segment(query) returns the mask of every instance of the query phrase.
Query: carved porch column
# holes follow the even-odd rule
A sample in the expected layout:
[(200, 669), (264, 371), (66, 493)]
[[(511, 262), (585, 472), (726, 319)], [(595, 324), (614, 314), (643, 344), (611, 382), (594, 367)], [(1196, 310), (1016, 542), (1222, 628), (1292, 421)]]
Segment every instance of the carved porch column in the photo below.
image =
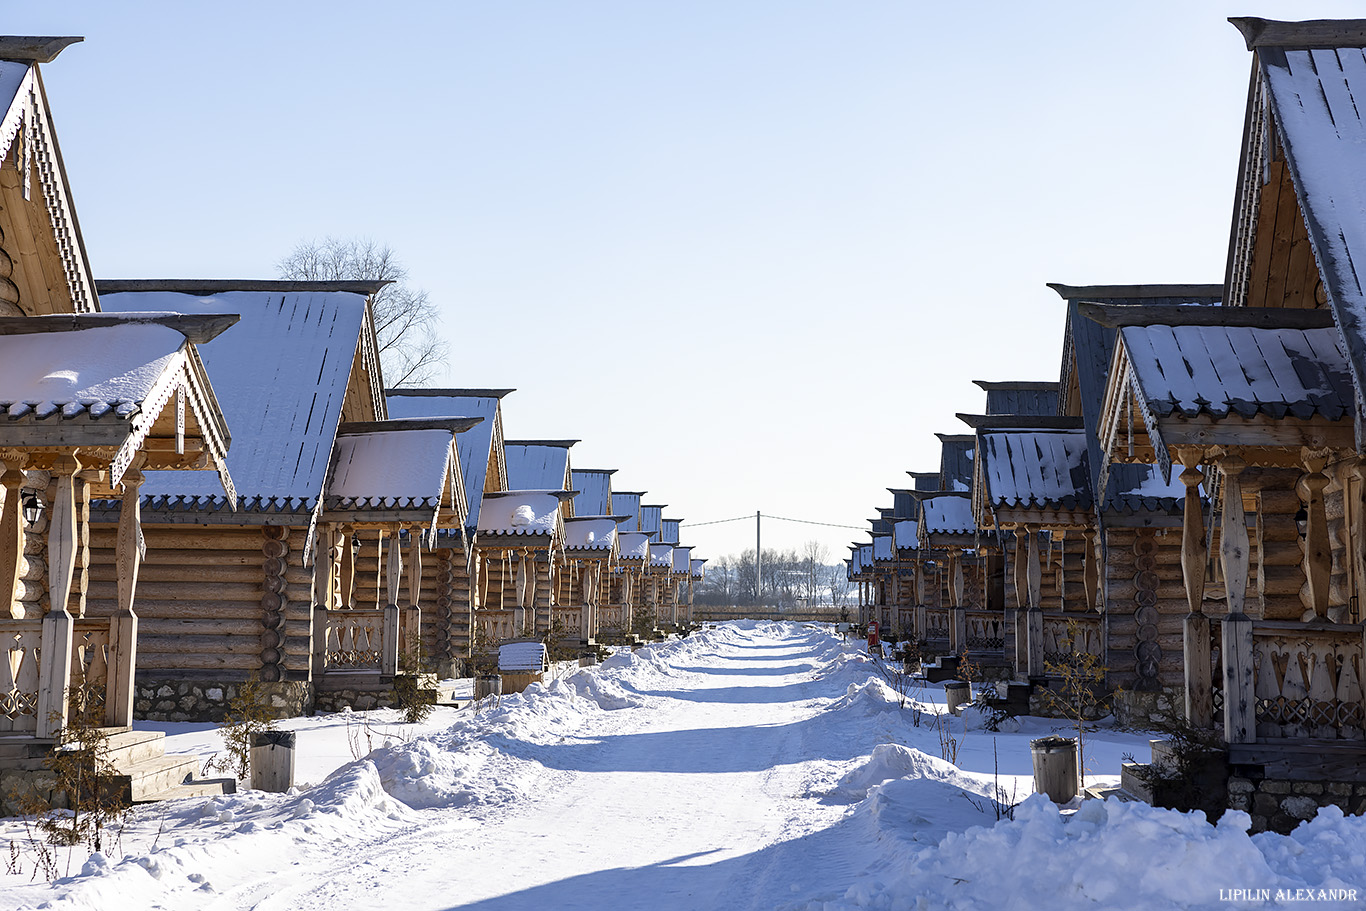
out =
[(1198, 486), (1205, 479), (1198, 467), (1200, 456), (1199, 451), (1190, 451), (1183, 456), (1186, 466), (1180, 477), (1185, 486), (1184, 515), (1181, 561), (1188, 608), (1183, 627), (1185, 690), (1185, 717), (1191, 725), (1201, 730), (1208, 730), (1213, 725), (1213, 708), (1211, 688), (1211, 655), (1210, 622), (1202, 608), (1207, 558), (1205, 530)]
[(144, 477), (139, 468), (146, 457), (139, 455), (123, 477), (124, 488), (116, 539), (117, 595), (117, 612), (111, 622), (109, 648), (109, 674), (106, 692), (105, 723), (112, 726), (127, 726), (132, 724), (134, 697), (134, 679), (137, 649), (138, 621), (135, 611), (135, 596), (140, 564), (145, 552), (140, 521), (140, 490)]
[(1014, 553), (1012, 578), (1015, 595), (1015, 607), (1007, 610), (1007, 622), (1013, 627), (1015, 644), (1014, 666), (1016, 675), (1022, 677), (1028, 674), (1028, 638), (1026, 624), (1028, 600), (1027, 559), (1027, 547), (1024, 528), (1017, 526), (1014, 529)]
[(1099, 578), (1100, 574), (1099, 543), (1099, 535), (1097, 529), (1089, 528), (1084, 531), (1084, 564), (1083, 571), (1085, 596), (1088, 611), (1092, 610), (1103, 612), (1100, 596)]
[(514, 629), (517, 635), (525, 634), (526, 614), (526, 606), (529, 586), (528, 579), (527, 554), (524, 552), (519, 555), (516, 571), (516, 605), (514, 615)]
[(422, 561), (421, 550), (423, 530), (420, 526), (412, 526), (408, 528), (409, 536), (409, 544), (404, 571), (408, 579), (409, 602), (404, 621), (406, 646), (416, 669), (419, 660), (421, 647), (421, 605)]
[(350, 526), (342, 526), (339, 531), (343, 538), (340, 556), (339, 583), (339, 594), (340, 606), (344, 609), (349, 609), (356, 606), (354, 601), (356, 585), (356, 564), (357, 548), (353, 546), (354, 529)]
[(1255, 702), (1253, 654), (1253, 622), (1244, 611), (1249, 562), (1249, 542), (1242, 498), (1240, 475), (1247, 464), (1238, 456), (1225, 456), (1218, 462), (1222, 475), (1223, 500), (1220, 555), (1226, 589), (1228, 613), (1222, 624), (1222, 650), (1224, 665), (1224, 734), (1228, 744), (1255, 742)]
[(950, 652), (956, 656), (966, 650), (966, 628), (964, 596), (964, 581), (961, 555), (956, 553), (951, 556), (951, 566), (950, 587), (952, 598), (952, 608), (950, 612)]
[(18, 603), (17, 592), (25, 540), (22, 498), (22, 490), (25, 480), (24, 472), (12, 464), (0, 477), (0, 483), (4, 488), (3, 510), (0, 514), (0, 588), (9, 592), (5, 616), (22, 620), (21, 612), (16, 610)]
[(1038, 526), (1029, 525), (1025, 529), (1028, 540), (1028, 554), (1026, 564), (1026, 573), (1028, 590), (1027, 629), (1027, 672), (1029, 676), (1042, 676), (1045, 672), (1044, 664), (1043, 615), (1041, 600), (1041, 577), (1042, 571), (1038, 543)]
[(399, 526), (395, 525), (388, 529), (380, 531), (377, 537), (377, 547), (383, 547), (387, 540), (386, 587), (386, 602), (384, 610), (383, 637), (384, 650), (381, 655), (380, 675), (391, 676), (398, 672), (399, 657), (404, 645), (399, 602), (403, 567), (402, 552), (399, 537)]
[(74, 455), (62, 454), (52, 467), (52, 498), (48, 536), (49, 609), (42, 621), (41, 634), (40, 691), (37, 706), (37, 738), (49, 738), (66, 725), (68, 714), (68, 692), (72, 662), (74, 619), (67, 608), (76, 559), (76, 529), (74, 475), (82, 468)]
[(1332, 557), (1327, 525), (1323, 491), (1329, 482), (1323, 470), (1327, 462), (1326, 453), (1304, 449), (1304, 462), (1308, 473), (1303, 481), (1308, 492), (1306, 534), (1305, 539), (1304, 568), (1312, 613), (1315, 619), (1326, 620), (1328, 611)]

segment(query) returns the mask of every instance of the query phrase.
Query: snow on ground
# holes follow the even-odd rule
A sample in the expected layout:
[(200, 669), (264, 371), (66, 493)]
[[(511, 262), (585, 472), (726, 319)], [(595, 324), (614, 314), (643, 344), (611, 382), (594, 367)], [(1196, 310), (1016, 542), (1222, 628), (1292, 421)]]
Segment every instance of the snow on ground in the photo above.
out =
[[(1230, 812), (1216, 828), (1201, 817), (1108, 800), (1062, 810), (1030, 791), (1029, 738), (1067, 729), (1061, 722), (1027, 717), (1001, 734), (943, 715), (943, 690), (927, 686), (905, 707), (867, 658), (818, 627), (743, 621), (611, 658), (596, 668), (564, 672), (550, 683), (475, 709), (440, 709), (424, 725), (402, 725), (393, 712), (343, 713), (288, 722), (299, 733), (298, 788), (286, 796), (256, 792), (140, 807), (108, 856), (70, 855), (68, 875), (53, 883), (31, 882), (31, 867), (0, 877), (0, 907), (71, 909), (436, 909), (785, 909), (789, 911), (936, 908), (1212, 908), (1277, 906), (1224, 900), (1232, 889), (1353, 889), (1366, 900), (1366, 822), (1328, 810), (1291, 836), (1247, 835), (1246, 815)], [(1089, 735), (1088, 766), (1115, 772), (1124, 753), (1145, 751), (1146, 736), (1105, 729)], [(219, 742), (208, 725), (157, 725), (169, 731), (171, 749), (211, 756)], [(5, 820), (0, 838), (22, 841), (22, 824)], [(943, 759), (945, 734), (958, 741), (957, 766)], [(996, 797), (1020, 805), (1003, 820)]]

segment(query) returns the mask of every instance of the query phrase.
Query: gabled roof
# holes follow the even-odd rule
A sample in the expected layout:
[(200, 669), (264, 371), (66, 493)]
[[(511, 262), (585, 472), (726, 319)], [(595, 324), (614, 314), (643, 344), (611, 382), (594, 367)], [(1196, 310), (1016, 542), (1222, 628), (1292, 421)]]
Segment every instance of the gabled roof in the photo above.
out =
[(1081, 415), (1087, 436), (1088, 458), (1093, 493), (1102, 496), (1102, 510), (1131, 512), (1142, 505), (1142, 500), (1120, 500), (1120, 491), (1142, 489), (1149, 476), (1149, 466), (1112, 464), (1108, 470), (1108, 481), (1102, 485), (1100, 474), (1105, 464), (1100, 442), (1101, 411), (1118, 331), (1082, 315), (1083, 302), (1150, 307), (1190, 306), (1216, 307), (1222, 299), (1223, 286), (1211, 284), (1158, 284), (1103, 286), (1072, 286), (1056, 283), (1048, 283), (1066, 302), (1067, 313), (1060, 381), (1060, 414)]
[(504, 444), (509, 489), (515, 490), (550, 489), (571, 490), (570, 449), (577, 441), (508, 440)]
[(965, 496), (949, 494), (923, 498), (921, 502), (922, 509), (920, 525), (920, 536), (943, 534), (973, 534), (976, 530), (976, 525), (973, 519), (970, 498)]
[[(1340, 334), (1335, 329), (1261, 328), (1242, 326), (1155, 326), (1124, 326), (1106, 401), (1100, 444), (1113, 456), (1121, 424), (1128, 425), (1128, 401), (1135, 402), (1158, 465), (1169, 478), (1171, 447), (1185, 444), (1186, 426), (1164, 420), (1174, 416), (1210, 419), (1213, 423), (1192, 428), (1193, 439), (1205, 445), (1258, 445), (1253, 419), (1273, 422), (1288, 418), (1319, 422), (1314, 433), (1350, 434), (1350, 419), (1354, 413), (1355, 396)], [(1232, 416), (1243, 419), (1226, 428), (1223, 421)]]
[(985, 431), (979, 434), (979, 466), (981, 485), (975, 495), (981, 496), (987, 509), (1021, 508), (1089, 510), (1093, 505), (1086, 433), (1081, 430), (1067, 431)]
[(913, 478), (913, 486), (915, 492), (931, 492), (939, 489), (939, 482), (940, 476), (939, 472), (921, 472), (907, 471), (907, 474)]
[(704, 559), (692, 559), (690, 562), (690, 571), (693, 578), (700, 579), (704, 577), (704, 564), (708, 561)]
[[(0, 225), (5, 233), (0, 257), (9, 267), (0, 280), (0, 315), (33, 315), (61, 312), (97, 312), (100, 308), (38, 64), (50, 62), (62, 49), (81, 38), (30, 38), (0, 37), (0, 184)], [(49, 274), (42, 261), (50, 254), (37, 251), (51, 251), (50, 268), (61, 270), (61, 275)], [(18, 238), (30, 235), (30, 239), (21, 250)]]
[(541, 543), (563, 540), (563, 521), (560, 506), (567, 498), (567, 493), (561, 490), (515, 490), (485, 494), (477, 526), (479, 537), (477, 543), (482, 544), (498, 537), (541, 538)]
[[(335, 290), (331, 282), (306, 283), (307, 290), (218, 291), (218, 282), (100, 281), (102, 308), (110, 312), (167, 311), (188, 314), (240, 313), (239, 324), (198, 349), (234, 438), (227, 461), (246, 509), (255, 510), (266, 500), (294, 504), (290, 511), (311, 511), (322, 493), (335, 438), (345, 405), (354, 409), (356, 419), (383, 418), (383, 400), (379, 392), (379, 371), (366, 293), (355, 290)], [(164, 472), (148, 478), (143, 490), (150, 498), (215, 497), (218, 491), (199, 472)], [(353, 373), (360, 385), (355, 404), (346, 400)], [(157, 287), (190, 287), (189, 291), (161, 290)]]
[(628, 516), (628, 521), (619, 527), (622, 532), (633, 532), (640, 531), (639, 519), (641, 508), (640, 502), (645, 492), (625, 491), (613, 491), (612, 496), (612, 514)]
[(693, 546), (679, 546), (675, 545), (672, 550), (673, 572), (683, 574), (690, 573), (691, 563), (690, 557)]
[(1366, 92), (1366, 20), (1285, 22), (1248, 18), (1231, 20), (1242, 32), (1257, 62), (1249, 99), (1227, 281), (1238, 303), (1253, 265), (1248, 244), (1256, 228), (1255, 210), (1259, 203), (1261, 179), (1280, 144), (1328, 303), (1343, 334), (1350, 371), (1359, 389), (1366, 389), (1366, 275), (1357, 263), (1366, 262), (1366, 123), (1359, 105)]
[[(162, 451), (149, 455), (149, 468), (191, 464), (201, 455), (185, 455), (183, 438), (190, 435), (202, 442), (202, 456), (218, 470), (219, 477), (205, 479), (205, 489), (235, 505), (235, 488), (225, 463), (230, 440), (223, 416), (192, 339), (208, 342), (236, 319), (229, 317), (190, 319), (168, 314), (141, 314), (126, 321), (105, 313), (70, 316), (41, 316), (0, 320), (0, 445), (19, 449), (83, 447), (113, 450), (108, 485), (116, 488), (135, 455), (153, 434), (171, 441), (180, 436), (179, 452)], [(155, 478), (170, 474), (204, 475), (199, 471), (157, 471), (149, 474), (145, 487), (153, 486)], [(178, 420), (171, 402), (178, 393), (184, 396), (184, 421)]]
[(662, 518), (660, 532), (661, 543), (677, 545), (679, 542), (679, 537), (680, 527), (682, 520), (676, 519)]
[(383, 514), (387, 520), (400, 521), (410, 515), (429, 528), (429, 546), (433, 546), (442, 508), (446, 509), (455, 527), (463, 527), (467, 513), (459, 463), (455, 449), (455, 438), (459, 429), (472, 427), (478, 419), (456, 419), (443, 428), (430, 426), (431, 421), (401, 420), (362, 424), (343, 424), (337, 438), (335, 455), (327, 486), (325, 507), (328, 512), (356, 513), (359, 519), (367, 513)]
[(941, 441), (941, 459), (939, 485), (940, 490), (965, 492), (970, 490), (973, 471), (972, 462), (975, 439), (972, 435), (958, 435), (937, 433), (936, 437)]
[(624, 531), (625, 525), (618, 527), (618, 538), (619, 546), (618, 559), (635, 563), (644, 563), (650, 556), (650, 543), (648, 535), (635, 531)]
[(874, 562), (881, 561), (895, 561), (896, 555), (892, 534), (874, 534), (872, 541)]
[(894, 544), (898, 550), (915, 549), (919, 548), (918, 533), (918, 521), (913, 519), (905, 519), (895, 523), (893, 531)]
[[(386, 396), (390, 416), (394, 418), (449, 416), (482, 418), (481, 424), (458, 436), (457, 445), (469, 513), (467, 522), (470, 527), (477, 526), (484, 491), (507, 490), (509, 486), (503, 452), (503, 436), (500, 401), (514, 389), (387, 389)], [(497, 473), (490, 477), (491, 468)]]
[(673, 545), (650, 543), (649, 548), (649, 567), (654, 568), (663, 568), (672, 570), (673, 564), (672, 559)]
[(986, 414), (991, 415), (1006, 414), (1051, 415), (1057, 413), (1059, 384), (1055, 381), (1024, 381), (990, 382), (978, 380), (973, 382), (987, 393)]
[(565, 529), (565, 548), (567, 553), (577, 552), (600, 553), (611, 556), (618, 548), (618, 520), (609, 516), (578, 516), (564, 519)]
[(596, 516), (612, 515), (611, 475), (615, 473), (616, 469), (571, 469), (571, 487), (578, 492), (574, 500), (574, 515)]
[(641, 504), (639, 515), (639, 530), (651, 536), (652, 541), (658, 542), (662, 519), (662, 511), (668, 504), (652, 505)]

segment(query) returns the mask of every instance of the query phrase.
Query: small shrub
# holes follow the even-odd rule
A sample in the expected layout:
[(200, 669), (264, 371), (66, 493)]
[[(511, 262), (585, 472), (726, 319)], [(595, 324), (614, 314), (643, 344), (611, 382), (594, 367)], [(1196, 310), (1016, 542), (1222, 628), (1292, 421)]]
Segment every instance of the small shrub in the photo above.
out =
[(250, 754), (255, 734), (277, 730), (276, 720), (270, 707), (268, 695), (258, 677), (254, 673), (238, 687), (236, 693), (230, 701), (220, 733), (224, 741), (225, 753), (214, 757), (205, 768), (220, 770), (245, 781), (250, 775)]

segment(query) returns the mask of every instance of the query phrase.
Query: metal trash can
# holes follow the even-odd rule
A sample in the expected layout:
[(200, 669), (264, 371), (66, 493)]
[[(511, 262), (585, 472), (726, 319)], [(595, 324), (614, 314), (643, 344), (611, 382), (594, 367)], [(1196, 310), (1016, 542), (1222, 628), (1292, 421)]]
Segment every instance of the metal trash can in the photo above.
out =
[(288, 791), (294, 784), (296, 745), (296, 733), (291, 731), (280, 731), (270, 730), (253, 734), (250, 755), (250, 773), (252, 785), (257, 790), (280, 793)]
[(962, 706), (971, 701), (971, 684), (967, 681), (950, 680), (944, 683), (947, 705), (949, 712), (957, 714)]
[(502, 677), (498, 674), (485, 674), (475, 677), (473, 695), (476, 700), (489, 696), (500, 696), (502, 692)]
[(1076, 739), (1056, 736), (1035, 739), (1030, 742), (1034, 775), (1035, 791), (1046, 794), (1054, 803), (1065, 804), (1077, 795), (1079, 783), (1077, 745)]

